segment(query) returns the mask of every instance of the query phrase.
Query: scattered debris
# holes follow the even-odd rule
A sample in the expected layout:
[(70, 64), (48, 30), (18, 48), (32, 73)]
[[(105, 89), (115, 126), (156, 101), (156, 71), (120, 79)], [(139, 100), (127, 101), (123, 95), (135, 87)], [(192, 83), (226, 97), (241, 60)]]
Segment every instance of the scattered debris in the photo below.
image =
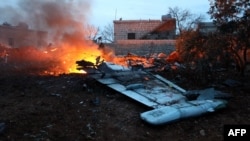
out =
[(206, 135), (205, 130), (201, 129), (203, 130), (200, 130), (200, 134), (201, 136), (205, 136)]
[[(140, 114), (141, 119), (152, 125), (160, 125), (165, 124), (176, 121), (181, 119), (190, 117), (199, 116), (208, 112), (213, 112), (219, 109), (226, 107), (227, 101), (219, 99), (215, 99), (215, 94), (219, 95), (222, 94), (211, 88), (203, 90), (198, 90), (191, 92), (189, 92), (170, 81), (164, 78), (159, 75), (155, 75), (147, 71), (143, 70), (136, 70), (122, 66), (112, 63), (103, 61), (102, 63), (93, 67), (89, 67), (89, 64), (76, 62), (80, 67), (78, 68), (88, 68), (87, 74), (88, 74), (99, 82), (117, 91), (122, 94), (127, 96), (149, 107), (153, 108), (153, 110), (147, 111)], [(198, 95), (196, 100), (189, 100), (186, 96), (191, 93)], [(99, 99), (94, 99), (93, 103), (97, 105), (99, 104)], [(82, 62), (86, 62), (83, 59)]]
[(201, 100), (212, 99), (216, 98), (217, 99), (228, 99), (232, 97), (230, 94), (216, 90), (213, 88), (206, 88), (208, 89), (198, 90), (190, 90), (184, 93), (185, 96), (189, 99), (194, 99)]
[(1, 123), (0, 124), (0, 135), (4, 133), (6, 128), (6, 124), (3, 122)]
[(99, 106), (100, 104), (100, 99), (97, 97), (91, 101), (95, 106)]
[(59, 97), (61, 98), (63, 96), (60, 94), (52, 93), (49, 95)]
[(87, 128), (89, 132), (89, 135), (87, 137), (92, 139), (95, 134), (96, 136), (96, 133), (92, 127), (90, 123), (86, 125)]
[[(92, 138), (94, 140), (142, 140), (149, 141), (156, 137), (159, 140), (167, 140), (171, 139), (178, 140), (191, 140), (195, 141), (204, 140), (223, 140), (223, 125), (236, 123), (249, 124), (250, 114), (249, 92), (250, 92), (248, 77), (243, 78), (244, 85), (238, 89), (227, 87), (221, 87), (220, 83), (210, 86), (223, 92), (227, 92), (233, 97), (228, 104), (228, 108), (218, 111), (211, 114), (195, 118), (184, 119), (177, 122), (160, 128), (155, 128), (145, 125), (144, 121), (140, 119), (140, 114), (154, 108), (149, 108), (121, 94), (98, 82), (87, 74), (70, 74), (55, 76), (46, 76), (30, 75), (19, 73), (8, 73), (8, 75), (1, 75), (1, 90), (0, 99), (1, 115), (0, 123), (4, 122), (6, 126), (4, 133), (0, 137), (0, 141), (11, 140), (45, 140), (49, 141), (56, 140), (88, 140), (90, 133), (86, 126), (89, 122), (96, 133)], [(197, 86), (192, 80), (188, 79), (185, 81), (174, 83), (188, 91), (192, 88), (195, 90), (204, 89), (204, 87)], [(222, 72), (223, 76), (219, 80), (225, 80), (231, 76), (235, 80), (239, 81), (231, 71)], [(49, 135), (43, 134), (35, 138), (22, 136), (26, 133), (36, 135), (40, 133), (40, 129), (46, 131)], [(100, 106), (94, 106), (90, 101), (96, 97), (95, 93), (101, 100)], [(156, 73), (160, 74), (165, 78), (174, 82), (172, 75), (167, 72)], [(83, 84), (87, 84), (88, 88), (93, 90), (93, 92), (83, 91)], [(52, 93), (61, 94), (63, 99), (49, 95)], [(200, 135), (201, 129), (205, 130), (205, 136)], [(62, 86), (67, 86), (67, 89), (62, 89)], [(180, 79), (186, 78), (183, 74)], [(84, 102), (82, 105), (78, 104), (82, 101)], [(69, 79), (72, 83), (68, 84)], [(95, 113), (93, 110), (99, 110)], [(197, 95), (193, 100), (197, 99)]]
[(225, 80), (223, 84), (230, 87), (237, 87), (242, 85), (242, 83), (238, 81), (230, 79), (226, 79), (228, 80)]

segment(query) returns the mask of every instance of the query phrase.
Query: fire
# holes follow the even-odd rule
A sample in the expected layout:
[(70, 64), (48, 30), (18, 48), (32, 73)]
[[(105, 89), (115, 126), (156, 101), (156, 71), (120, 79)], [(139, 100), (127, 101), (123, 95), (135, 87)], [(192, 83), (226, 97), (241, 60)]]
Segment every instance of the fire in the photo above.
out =
[(92, 46), (93, 50), (83, 50), (87, 48), (82, 47), (75, 50), (71, 50), (69, 51), (67, 56), (65, 58), (61, 58), (67, 61), (64, 61), (65, 73), (86, 73), (85, 71), (81, 70), (77, 70), (77, 66), (76, 62), (77, 60), (81, 60), (83, 59), (94, 63), (96, 58), (96, 57), (100, 56), (100, 51), (94, 47), (93, 48)]
[[(95, 63), (98, 56), (103, 60), (116, 63), (122, 65), (127, 66), (126, 58), (119, 58), (115, 56), (113, 51), (107, 47), (102, 48), (88, 39), (92, 40), (91, 35), (97, 35), (96, 30), (90, 29), (87, 22), (91, 3), (90, 1), (75, 1), (61, 0), (60, 3), (56, 1), (32, 1), (32, 3), (28, 0), (20, 0), (18, 4), (18, 10), (24, 15), (20, 16), (10, 14), (9, 16), (16, 21), (24, 21), (28, 22), (27, 24), (35, 30), (46, 32), (48, 36), (37, 37), (48, 44), (48, 47), (39, 48), (42, 46), (36, 47), (30, 47), (26, 48), (25, 46), (32, 46), (28, 44), (20, 46), (20, 48), (11, 49), (8, 53), (8, 66), (13, 67), (14, 70), (20, 72), (27, 72), (27, 71), (35, 73), (55, 75), (65, 73), (86, 73), (83, 71), (77, 70), (77, 66), (76, 61), (85, 59), (84, 60)], [(25, 35), (20, 35), (20, 37), (25, 37)], [(29, 12), (34, 11), (36, 12)]]
[(59, 62), (53, 70), (56, 74), (65, 73), (86, 73), (85, 71), (81, 70), (77, 70), (77, 66), (76, 61), (84, 59), (85, 60), (95, 63), (97, 57), (100, 56), (101, 56), (101, 50), (98, 49), (98, 45), (95, 44), (91, 42), (86, 42), (88, 41), (84, 42), (83, 41), (82, 45), (77, 45), (71, 44), (73, 45), (65, 44), (51, 50), (49, 51), (51, 52), (47, 53), (54, 57), (53, 58)]
[(41, 48), (33, 47), (10, 48), (4, 48), (4, 50), (8, 55), (5, 62), (5, 69), (9, 72), (13, 72), (11, 71), (22, 73), (22, 72), (35, 74), (46, 75), (55, 75), (73, 73), (87, 73), (82, 70), (77, 70), (77, 66), (76, 61), (84, 59), (85, 60), (95, 63), (98, 56), (102, 56), (102, 51), (98, 47), (98, 45), (93, 43), (89, 41), (84, 41), (81, 45), (77, 45), (71, 44), (73, 45), (66, 44), (56, 45), (52, 47)]
[(114, 58), (112, 62), (115, 62), (113, 63), (118, 64), (126, 67), (135, 66), (140, 66), (140, 65), (146, 68), (152, 67), (153, 65), (153, 58), (149, 57), (139, 56), (131, 54), (129, 54), (125, 56), (119, 56), (119, 57), (117, 56)]

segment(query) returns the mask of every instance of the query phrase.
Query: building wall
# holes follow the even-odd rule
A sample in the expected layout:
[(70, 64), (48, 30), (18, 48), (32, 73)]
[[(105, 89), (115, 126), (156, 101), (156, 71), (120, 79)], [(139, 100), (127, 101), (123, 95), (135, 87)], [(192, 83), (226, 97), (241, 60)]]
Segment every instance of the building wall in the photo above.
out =
[(146, 34), (150, 31), (157, 27), (161, 22), (160, 20), (128, 20), (124, 21), (114, 21), (114, 27), (115, 41), (118, 40), (123, 40), (127, 39), (128, 32), (129, 33), (136, 33), (135, 36), (136, 39), (138, 39), (144, 35), (145, 34)]
[(110, 44), (106, 44), (106, 46), (110, 47), (111, 49), (115, 51), (116, 55), (126, 55), (129, 53), (131, 53), (139, 55), (147, 55), (157, 53), (155, 54), (162, 53), (169, 54), (173, 51), (175, 50), (175, 40), (119, 40), (118, 42)]
[(217, 28), (215, 24), (212, 22), (200, 22), (199, 24), (198, 22), (198, 27), (199, 31), (203, 33), (207, 33), (216, 32)]
[(39, 47), (46, 46), (47, 44), (46, 39), (47, 41), (47, 32), (41, 31), (30, 30), (26, 24), (20, 24), (17, 26), (13, 26), (9, 24), (5, 23), (6, 24), (0, 25), (0, 43), (3, 44), (7, 45), (11, 47), (16, 48), (26, 46), (30, 46)]
[(175, 34), (175, 26), (175, 19), (169, 18), (171, 19), (159, 20), (124, 20), (126, 21), (120, 20), (114, 21), (114, 39), (115, 41), (122, 40), (127, 40), (128, 38), (128, 34), (131, 33), (135, 33), (135, 39), (140, 39), (152, 32), (158, 27), (167, 22), (170, 21), (174, 21), (174, 22), (171, 22), (170, 22), (171, 26), (171, 27), (166, 30), (168, 31), (162, 31), (165, 32), (169, 32), (172, 38), (174, 36), (171, 34)]

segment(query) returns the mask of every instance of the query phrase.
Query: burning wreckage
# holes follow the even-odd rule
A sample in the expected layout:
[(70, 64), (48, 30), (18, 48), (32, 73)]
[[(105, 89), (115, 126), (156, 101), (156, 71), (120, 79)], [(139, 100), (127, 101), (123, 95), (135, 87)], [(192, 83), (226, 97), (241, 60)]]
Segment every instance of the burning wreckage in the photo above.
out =
[[(91, 62), (83, 60), (79, 61), (76, 61), (76, 63), (79, 67), (76, 69), (86, 71), (88, 75), (96, 80), (101, 83), (117, 91), (122, 94), (135, 100), (147, 106), (152, 108), (152, 110), (144, 112), (140, 114), (140, 118), (146, 122), (152, 125), (159, 125), (166, 124), (185, 118), (199, 116), (203, 114), (215, 111), (226, 107), (227, 101), (222, 99), (228, 94), (215, 90), (214, 88), (210, 88), (203, 90), (188, 91), (182, 88), (168, 80), (157, 74), (150, 73), (149, 71), (145, 71), (140, 69), (133, 69), (133, 67), (126, 67), (109, 62), (100, 61), (100, 57), (98, 57), (95, 64)], [(196, 100), (190, 100), (187, 98), (190, 94), (198, 95)]]

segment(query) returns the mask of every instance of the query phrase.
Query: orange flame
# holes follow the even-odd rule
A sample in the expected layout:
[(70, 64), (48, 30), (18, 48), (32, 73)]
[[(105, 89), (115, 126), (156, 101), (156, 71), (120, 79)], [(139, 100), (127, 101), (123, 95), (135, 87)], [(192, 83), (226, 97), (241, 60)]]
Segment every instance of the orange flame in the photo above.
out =
[(77, 70), (77, 66), (76, 61), (83, 60), (89, 61), (95, 63), (97, 57), (100, 56), (101, 56), (101, 52), (96, 44), (89, 42), (88, 43), (80, 45), (75, 45), (63, 44), (62, 46), (58, 47), (55, 49), (50, 50), (51, 55), (60, 62), (57, 64), (60, 69), (56, 70), (57, 72), (55, 73), (86, 73), (85, 71), (81, 70)]
[[(20, 19), (22, 20), (29, 21), (30, 26), (38, 30), (44, 30), (48, 35), (41, 40), (45, 42), (53, 42), (54, 45), (50, 44), (49, 43), (49, 47), (45, 48), (41, 51), (41, 47), (30, 47), (26, 48), (22, 47), (9, 50), (10, 54), (8, 57), (8, 63), (13, 63), (7, 66), (14, 66), (13, 69), (23, 70), (24, 72), (31, 71), (39, 71), (39, 73), (49, 74), (54, 75), (65, 73), (87, 73), (83, 71), (77, 70), (77, 66), (76, 61), (84, 60), (90, 62), (95, 63), (98, 56), (103, 60), (125, 66), (128, 66), (128, 59), (138, 63), (138, 59), (139, 60), (145, 64), (147, 63), (145, 58), (135, 57), (137, 56), (123, 57), (116, 57), (114, 51), (107, 47), (102, 48), (100, 49), (98, 45), (86, 39), (91, 39), (92, 34), (96, 35), (98, 30), (87, 25), (86, 18), (88, 14), (83, 14), (88, 12), (89, 1), (80, 2), (71, 2), (67, 0), (63, 0), (59, 3), (55, 1), (36, 1), (32, 3), (32, 6), (27, 7), (25, 6), (31, 2), (29, 1), (24, 1), (24, 5), (22, 0), (20, 7), (20, 10), (26, 15), (27, 19)], [(86, 9), (86, 12), (82, 11)], [(37, 11), (35, 12), (29, 12), (31, 11)]]

